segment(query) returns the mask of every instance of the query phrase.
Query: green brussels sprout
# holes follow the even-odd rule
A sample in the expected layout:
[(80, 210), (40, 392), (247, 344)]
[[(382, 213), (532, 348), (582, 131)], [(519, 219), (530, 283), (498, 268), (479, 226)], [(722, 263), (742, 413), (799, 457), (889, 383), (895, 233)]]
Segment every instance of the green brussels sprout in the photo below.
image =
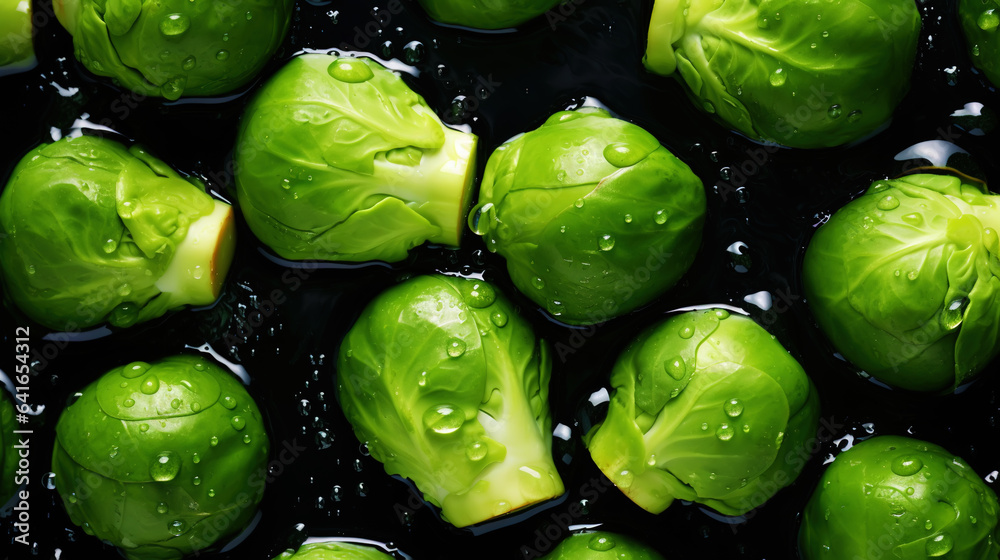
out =
[(1000, 24), (1000, 0), (960, 0), (958, 8), (959, 16), (974, 64), (979, 68), (994, 85), (1000, 87)]
[(53, 0), (53, 8), (60, 23), (73, 36), (75, 56), (94, 74), (111, 77), (123, 86), (139, 94), (175, 100), (183, 96), (213, 96), (233, 91), (253, 79), (279, 47), (289, 26), (294, 0), (254, 0), (245, 4), (240, 0)]
[(740, 515), (759, 506), (797, 477), (809, 455), (809, 440), (815, 436), (818, 423), (819, 403), (815, 387), (795, 359), (769, 334), (749, 318), (720, 309), (687, 312), (670, 318), (638, 335), (618, 358), (611, 373), (612, 394), (606, 419), (584, 437), (592, 458), (605, 475), (637, 505), (653, 513), (663, 512), (676, 498), (701, 503), (725, 515)]
[(499, 29), (517, 26), (542, 14), (554, 7), (560, 0), (418, 0), (421, 5), (433, 19), (445, 23), (480, 29)]
[(243, 115), (235, 154), (237, 192), (244, 216), (255, 235), (283, 258), (341, 261), (403, 260), (410, 249), (426, 241), (458, 246), (475, 172), (476, 136), (445, 127), (426, 103), (395, 74), (372, 60), (319, 54), (297, 56), (270, 79)]
[(803, 267), (804, 290), (814, 316), (837, 350), (848, 360), (877, 379), (894, 386), (915, 391), (940, 391), (955, 388), (979, 371), (1000, 351), (997, 334), (1000, 323), (1000, 245), (1000, 214), (996, 198), (982, 185), (966, 183), (954, 176), (919, 174), (875, 182), (866, 193), (840, 209), (815, 233), (806, 250)]
[(602, 109), (583, 108), (555, 113), (540, 128), (515, 137), (498, 148), (488, 160), (477, 207), (470, 216), (470, 227), (485, 239), (488, 249), (505, 257), (514, 286), (561, 321), (571, 324), (595, 324), (645, 305), (675, 284), (692, 264), (700, 243), (707, 201), (701, 181), (650, 134), (638, 126), (615, 118)]
[(28, 153), (18, 164), (0, 198), (0, 270), (8, 295), (30, 318), (52, 329), (72, 330), (104, 323), (122, 327), (155, 318), (183, 305), (207, 305), (217, 300), (234, 253), (235, 231), (232, 207), (207, 195), (202, 188), (184, 179), (162, 162), (135, 146), (128, 149), (113, 141), (95, 137), (83, 136), (44, 144)]
[(536, 338), (529, 324), (518, 316), (512, 304), (485, 282), (439, 275), (419, 276), (389, 289), (375, 298), (348, 332), (339, 350), (337, 388), (340, 405), (360, 441), (365, 442), (373, 457), (383, 463), (387, 473), (410, 478), (429, 502), (441, 508), (443, 518), (457, 527), (468, 526), (561, 495), (564, 487), (551, 457), (551, 417), (547, 401), (551, 364), (548, 346)]
[(0, 507), (12, 497), (19, 485), (17, 473), (19, 457), (18, 450), (13, 447), (18, 443), (13, 432), (18, 426), (15, 420), (15, 406), (4, 389), (0, 386), (0, 477)]
[(364, 546), (347, 542), (333, 541), (329, 542), (319, 542), (304, 544), (297, 551), (289, 550), (276, 557), (275, 560), (390, 560), (394, 558), (370, 546)]
[(0, 76), (30, 69), (35, 66), (36, 62), (32, 39), (33, 34), (31, 4), (30, 0), (0, 0)]
[(994, 491), (982, 481), (967, 463), (939, 446), (910, 438), (894, 436), (878, 436), (858, 443), (839, 455), (824, 473), (804, 512), (799, 535), (799, 549), (803, 560), (852, 560), (858, 558), (895, 558), (913, 560), (942, 557), (951, 560), (979, 560), (996, 559), (1000, 553), (1000, 531), (998, 527), (998, 502)]
[(82, 390), (77, 401), (66, 408), (58, 420), (52, 463), (56, 486), (71, 520), (86, 532), (120, 547), (130, 560), (168, 560), (199, 551), (240, 530), (252, 519), (264, 492), (269, 442), (259, 410), (239, 380), (208, 361), (192, 356), (173, 356), (154, 363), (136, 362), (111, 370)]
[(655, 0), (643, 63), (649, 71), (666, 76), (677, 74), (693, 103), (750, 138), (798, 148), (830, 147), (861, 140), (886, 124), (908, 88), (919, 36), (920, 19), (915, 0), (844, 0), (836, 2), (803, 2), (799, 0)]
[(575, 533), (561, 542), (553, 551), (542, 558), (542, 560), (617, 560), (621, 559), (636, 560), (664, 560), (661, 555), (632, 538), (623, 535), (602, 531)]

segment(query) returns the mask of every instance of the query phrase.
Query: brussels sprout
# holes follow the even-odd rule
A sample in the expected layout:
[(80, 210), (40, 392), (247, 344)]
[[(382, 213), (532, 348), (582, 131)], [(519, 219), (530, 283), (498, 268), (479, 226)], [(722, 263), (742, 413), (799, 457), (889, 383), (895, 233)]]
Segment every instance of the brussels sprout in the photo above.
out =
[(125, 87), (139, 94), (175, 100), (182, 96), (212, 96), (230, 92), (253, 79), (279, 47), (288, 28), (294, 0), (256, 0), (245, 4), (240, 0), (53, 0), (53, 8), (59, 21), (73, 37), (76, 57), (94, 74), (111, 77)]
[(699, 247), (707, 200), (700, 180), (650, 134), (636, 125), (613, 118), (603, 109), (584, 108), (554, 114), (539, 129), (517, 136), (498, 148), (488, 160), (477, 207), (470, 217), (470, 227), (485, 239), (488, 249), (505, 257), (509, 273), (518, 289), (560, 320), (570, 324), (595, 324), (645, 305), (675, 284), (691, 264)]
[(152, 364), (137, 362), (113, 369), (85, 388), (58, 419), (52, 465), (56, 486), (71, 520), (86, 532), (120, 547), (130, 560), (174, 559), (205, 548), (245, 527), (254, 514), (264, 490), (269, 442), (258, 407), (237, 379), (211, 363), (193, 356), (174, 356)]
[(18, 452), (13, 446), (17, 444), (13, 431), (18, 428), (15, 419), (15, 409), (14, 405), (4, 389), (0, 386), (0, 477), (0, 507), (12, 497), (20, 484), (16, 484), (19, 457)]
[(0, 0), (0, 76), (7, 74), (23, 71), (34, 67), (36, 63), (32, 39), (32, 21), (31, 2), (27, 0)]
[(564, 540), (550, 553), (542, 558), (545, 560), (617, 560), (621, 559), (636, 560), (664, 560), (661, 555), (637, 541), (626, 536), (602, 531), (577, 533)]
[(695, 104), (751, 138), (799, 148), (830, 147), (861, 140), (885, 124), (908, 89), (920, 30), (920, 17), (914, 0), (843, 0), (836, 2), (803, 2), (799, 0), (655, 0), (643, 63), (649, 71), (666, 76), (676, 74)]
[(551, 456), (551, 418), (547, 401), (551, 364), (548, 345), (536, 339), (529, 324), (516, 313), (512, 305), (485, 282), (445, 276), (420, 276), (386, 290), (369, 304), (344, 339), (339, 351), (337, 386), (340, 403), (357, 436), (389, 473), (410, 478), (429, 502), (441, 508), (444, 519), (460, 528), (560, 495), (564, 488)]
[(981, 69), (988, 79), (995, 85), (1000, 87), (1000, 24), (1000, 0), (960, 0), (958, 10), (961, 22), (974, 64)]
[(861, 442), (839, 455), (827, 469), (805, 509), (799, 536), (799, 547), (803, 560), (847, 560), (884, 557), (919, 560), (942, 557), (952, 560), (979, 560), (996, 559), (1000, 550), (1000, 531), (997, 526), (998, 504), (995, 494), (962, 459), (936, 445), (913, 439), (895, 436), (878, 436)]
[(476, 136), (447, 128), (419, 96), (394, 73), (370, 60), (308, 53), (292, 60), (264, 86), (243, 116), (235, 155), (237, 191), (245, 219), (257, 237), (283, 258), (341, 261), (404, 260), (408, 250), (426, 241), (458, 246), (475, 171)]
[(702, 503), (725, 515), (739, 515), (763, 504), (772, 495), (795, 480), (808, 457), (808, 440), (816, 435), (819, 405), (815, 387), (795, 359), (769, 334), (750, 319), (719, 309), (686, 312), (672, 317), (640, 334), (616, 361), (611, 375), (612, 395), (606, 419), (584, 437), (595, 464), (637, 505), (655, 514), (665, 510), (676, 498)]
[(500, 29), (519, 25), (544, 13), (556, 5), (560, 0), (419, 0), (421, 5), (433, 19), (446, 23), (481, 29)]
[(32, 319), (52, 329), (72, 330), (107, 322), (120, 328), (161, 316), (169, 310), (186, 305), (206, 305), (217, 300), (234, 252), (235, 230), (231, 206), (213, 198), (138, 147), (127, 149), (112, 140), (84, 136), (43, 145), (28, 153), (15, 168), (5, 190), (0, 195), (0, 270), (9, 297)]
[(805, 253), (803, 279), (808, 302), (817, 322), (843, 356), (875, 378), (900, 388), (921, 391), (939, 391), (954, 388), (982, 369), (1000, 350), (997, 333), (1000, 326), (1000, 243), (996, 232), (1000, 231), (1000, 214), (996, 198), (983, 186), (966, 183), (954, 176), (922, 174), (875, 182), (866, 193), (837, 211), (815, 234)]
[(336, 542), (332, 541), (311, 543), (302, 545), (297, 551), (289, 550), (276, 557), (275, 560), (390, 560), (394, 558), (374, 548), (345, 542)]

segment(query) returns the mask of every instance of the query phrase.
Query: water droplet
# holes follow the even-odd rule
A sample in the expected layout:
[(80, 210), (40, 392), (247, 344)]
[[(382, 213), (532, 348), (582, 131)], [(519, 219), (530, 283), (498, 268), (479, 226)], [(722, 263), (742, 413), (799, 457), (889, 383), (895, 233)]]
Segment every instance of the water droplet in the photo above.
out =
[(446, 351), (449, 356), (453, 358), (461, 357), (465, 352), (467, 347), (465, 342), (462, 340), (457, 338), (453, 338), (448, 340), (446, 347)]
[(542, 278), (538, 277), (534, 277), (531, 282), (534, 288), (540, 290), (541, 290), (545, 288), (545, 282)]
[(418, 385), (423, 388), (426, 384), (426, 383), (428, 372), (423, 370), (420, 374), (418, 381)]
[(157, 505), (156, 510), (159, 514), (166, 514), (169, 510), (169, 509), (166, 503), (161, 502)]
[(105, 242), (103, 246), (104, 252), (109, 254), (114, 252), (118, 248), (118, 243), (116, 240), (108, 238)]
[(75, 493), (71, 493), (67, 498), (67, 501), (71, 504), (75, 504), (79, 501)]
[(668, 218), (666, 210), (661, 209), (654, 212), (654, 222), (659, 225), (665, 224)]
[(787, 78), (786, 74), (782, 68), (778, 68), (770, 75), (769, 80), (771, 85), (775, 87), (783, 86), (786, 82)]
[(184, 34), (190, 28), (190, 20), (187, 15), (177, 13), (167, 15), (164, 19), (160, 21), (159, 28), (162, 34), (166, 36), (176, 36)]
[(783, 441), (785, 436), (785, 432), (779, 432), (776, 437), (775, 442), (776, 445), (779, 446), (781, 445)]
[(162, 96), (168, 100), (177, 100), (183, 93), (186, 83), (186, 78), (182, 77), (176, 77), (166, 81), (160, 88)]
[(702, 431), (706, 431), (709, 429), (709, 425), (707, 422), (703, 422), (701, 426)]
[(215, 490), (213, 489), (209, 489), (207, 493), (208, 497), (210, 498), (214, 498), (216, 494)]
[(142, 380), (140, 387), (140, 391), (144, 394), (148, 395), (152, 395), (156, 393), (160, 388), (160, 384), (159, 380), (157, 376), (151, 374)]
[(947, 330), (953, 330), (959, 327), (964, 320), (964, 312), (967, 305), (967, 301), (964, 297), (953, 301), (949, 304), (947, 308), (941, 310), (940, 315), (940, 322)]
[(694, 330), (691, 326), (686, 326), (681, 329), (678, 334), (682, 339), (689, 339), (694, 335)]
[(128, 408), (129, 408), (135, 405), (135, 401), (130, 398), (128, 398), (123, 401), (123, 407)]
[(143, 433), (147, 432), (149, 429), (149, 425), (146, 423), (141, 423), (139, 426), (139, 430), (142, 434)]
[(465, 423), (465, 417), (461, 410), (449, 404), (442, 404), (428, 409), (423, 416), (424, 425), (429, 429), (439, 434), (449, 434), (458, 430)]
[(839, 118), (842, 114), (842, 107), (838, 104), (834, 104), (829, 107), (828, 111), (828, 115), (831, 119), (835, 119)]
[(230, 56), (230, 54), (228, 50), (222, 49), (217, 52), (215, 56), (216, 60), (220, 61), (227, 61)]
[(465, 300), (470, 307), (477, 308), (484, 308), (493, 304), (496, 298), (495, 290), (488, 283), (475, 282), (471, 287), (466, 295)]
[(466, 454), (469, 459), (473, 461), (477, 461), (481, 460), (486, 456), (488, 449), (486, 445), (479, 441), (475, 441), (467, 447)]
[(924, 525), (925, 529), (925, 530), (929, 531), (933, 530), (933, 525), (932, 521), (929, 519), (927, 520), (926, 520)]
[(601, 552), (610, 550), (616, 547), (616, 542), (610, 536), (602, 535), (595, 535), (588, 541), (588, 548), (595, 551)]
[(195, 362), (192, 366), (193, 369), (197, 371), (203, 371), (206, 369), (204, 364), (200, 362)]
[(502, 311), (497, 311), (491, 314), (491, 322), (498, 327), (503, 327), (507, 324), (508, 318), (506, 314)]
[(123, 302), (112, 309), (108, 316), (108, 322), (115, 327), (123, 328), (127, 328), (133, 325), (138, 321), (139, 313), (139, 306), (131, 302)]
[(246, 422), (244, 418), (238, 415), (231, 418), (231, 425), (234, 429), (238, 431), (242, 431), (246, 426)]
[(579, 198), (574, 202), (574, 206), (577, 208), (581, 208), (584, 206), (585, 202), (583, 198)]
[(144, 374), (150, 367), (150, 365), (144, 362), (134, 362), (123, 367), (121, 373), (122, 376), (128, 379), (134, 379)]
[(664, 369), (674, 380), (682, 380), (686, 374), (686, 364), (684, 360), (680, 355), (664, 362)]
[(192, 462), (196, 464), (200, 463), (201, 459), (199, 454), (195, 452), (192, 456)]
[(615, 240), (613, 236), (609, 234), (606, 234), (601, 236), (598, 240), (598, 245), (601, 251), (608, 251), (612, 250), (615, 244)]
[(181, 401), (178, 399), (173, 399), (170, 404), (173, 409), (179, 409), (181, 405)]
[(405, 45), (403, 51), (404, 59), (407, 64), (414, 65), (423, 61), (425, 54), (425, 47), (420, 41), (412, 41)]
[(249, 11), (247, 11), (245, 15), (245, 18), (247, 21), (251, 21), (253, 17), (252, 13)]
[(56, 476), (54, 472), (48, 472), (43, 477), (43, 484), (46, 489), (51, 490), (55, 490), (56, 488), (55, 480)]
[(150, 476), (156, 481), (163, 482), (173, 480), (179, 472), (181, 467), (181, 461), (172, 451), (165, 451), (158, 454), (150, 468)]
[(725, 402), (723, 406), (725, 413), (729, 416), (734, 418), (738, 417), (742, 414), (744, 410), (744, 406), (741, 401), (737, 398), (732, 398)]
[(201, 484), (201, 480), (200, 476), (194, 476), (192, 480), (192, 484), (196, 486), (198, 486)]
[(995, 9), (988, 9), (983, 12), (980, 15), (977, 19), (977, 23), (980, 28), (985, 31), (995, 31), (999, 25), (1000, 27), (1000, 14), (997, 13)]
[(923, 464), (920, 458), (912, 456), (904, 456), (896, 458), (891, 465), (891, 469), (897, 476), (911, 476), (917, 474), (923, 466)]
[(182, 62), (182, 67), (185, 71), (189, 71), (195, 68), (196, 64), (196, 58), (193, 56), (187, 56)]
[(630, 488), (634, 481), (634, 475), (631, 471), (627, 470), (623, 470), (619, 473), (619, 477), (614, 481), (616, 485), (623, 489), (627, 489)]
[(949, 533), (943, 532), (926, 541), (925, 550), (928, 557), (939, 557), (947, 554), (954, 548), (954, 540)]
[(374, 76), (373, 72), (369, 66), (359, 59), (339, 58), (328, 66), (328, 72), (332, 77), (346, 83), (359, 83), (364, 82), (370, 79)]
[(245, 434), (243, 438), (243, 440), (244, 444), (248, 444), (251, 443), (252, 439), (252, 438), (249, 434)]
[(730, 312), (724, 309), (716, 309), (714, 312), (715, 316), (720, 320), (724, 320), (730, 317)]
[(625, 214), (624, 216), (624, 220), (626, 224), (628, 224), (632, 223), (633, 219), (632, 215), (630, 214)]
[(862, 116), (862, 111), (856, 110), (849, 113), (847, 118), (848, 122), (852, 123), (856, 122), (860, 120)]
[(231, 396), (227, 395), (221, 401), (222, 406), (227, 409), (232, 410), (236, 407), (236, 403), (235, 399)]
[(887, 211), (892, 210), (896, 208), (900, 205), (899, 199), (891, 195), (887, 195), (879, 200), (876, 205), (880, 210)]
[(607, 162), (616, 167), (621, 168), (629, 167), (641, 161), (645, 155), (640, 150), (636, 150), (626, 143), (613, 143), (606, 146), (603, 151), (603, 155)]
[(178, 536), (183, 534), (187, 529), (186, 523), (182, 520), (174, 520), (168, 524), (168, 531), (173, 535)]
[(724, 441), (731, 440), (735, 433), (735, 431), (728, 423), (722, 423), (716, 431), (716, 435), (719, 440)]

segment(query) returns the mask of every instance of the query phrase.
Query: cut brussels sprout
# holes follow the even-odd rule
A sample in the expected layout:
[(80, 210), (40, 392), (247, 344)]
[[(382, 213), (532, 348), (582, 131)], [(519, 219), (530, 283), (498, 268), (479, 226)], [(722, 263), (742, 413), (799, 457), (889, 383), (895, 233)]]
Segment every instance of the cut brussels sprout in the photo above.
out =
[(476, 136), (445, 127), (426, 103), (395, 74), (372, 60), (308, 53), (292, 60), (263, 87), (243, 116), (235, 156), (237, 165), (236, 184), (242, 212), (255, 235), (283, 258), (338, 261), (403, 260), (410, 249), (425, 242), (454, 246), (459, 245), (475, 171)]
[(8, 297), (29, 317), (48, 328), (72, 331), (106, 322), (119, 327), (128, 327), (186, 305), (207, 305), (217, 300), (233, 257), (235, 230), (231, 206), (211, 196), (138, 147), (126, 148), (111, 140), (84, 136), (39, 146), (20, 161), (0, 197), (0, 270)]

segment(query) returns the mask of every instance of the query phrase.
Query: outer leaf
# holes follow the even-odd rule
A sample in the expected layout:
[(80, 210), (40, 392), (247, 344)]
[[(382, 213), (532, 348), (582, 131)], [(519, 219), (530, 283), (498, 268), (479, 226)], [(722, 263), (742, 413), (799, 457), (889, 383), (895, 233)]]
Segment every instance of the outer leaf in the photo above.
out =
[(517, 26), (546, 12), (554, 7), (559, 2), (556, 0), (420, 0), (420, 3), (432, 18), (441, 22), (482, 29), (499, 29)]
[(574, 533), (564, 540), (551, 552), (541, 559), (546, 560), (616, 560), (624, 558), (631, 560), (663, 560), (662, 556), (638, 541), (627, 536), (603, 531)]
[(275, 560), (391, 560), (393, 557), (379, 551), (373, 547), (357, 545), (349, 542), (317, 542), (302, 545), (297, 551), (289, 550), (276, 557)]

